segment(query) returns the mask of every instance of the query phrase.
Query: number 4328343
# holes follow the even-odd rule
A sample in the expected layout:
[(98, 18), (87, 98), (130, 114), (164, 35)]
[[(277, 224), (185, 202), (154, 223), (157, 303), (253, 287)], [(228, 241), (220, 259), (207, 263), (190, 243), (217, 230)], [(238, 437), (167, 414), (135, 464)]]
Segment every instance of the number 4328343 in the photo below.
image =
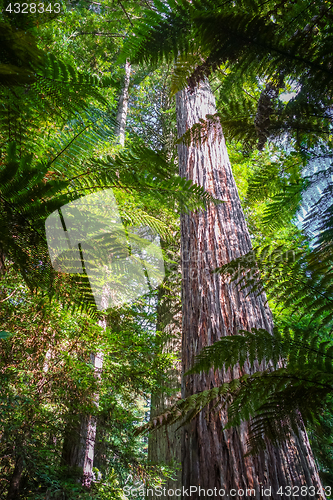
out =
[(49, 12), (60, 13), (61, 9), (61, 3), (56, 3), (52, 4), (50, 3), (46, 4), (42, 3), (9, 3), (5, 10), (7, 12), (12, 13), (40, 13)]

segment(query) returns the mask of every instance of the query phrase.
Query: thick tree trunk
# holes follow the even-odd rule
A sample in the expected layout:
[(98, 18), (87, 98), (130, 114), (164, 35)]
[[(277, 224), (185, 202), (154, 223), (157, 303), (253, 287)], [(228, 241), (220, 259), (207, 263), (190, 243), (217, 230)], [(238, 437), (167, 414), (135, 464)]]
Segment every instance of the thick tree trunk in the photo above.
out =
[[(219, 123), (210, 134), (207, 140), (199, 146), (178, 145), (180, 175), (201, 185), (215, 197), (226, 202), (217, 207), (210, 206), (207, 211), (189, 213), (182, 216), (181, 225), (182, 236), (183, 310), (182, 364), (184, 373), (192, 366), (195, 356), (205, 346), (213, 344), (223, 336), (236, 334), (239, 329), (263, 328), (272, 331), (272, 316), (263, 296), (246, 295), (233, 285), (225, 284), (220, 275), (209, 273), (214, 269), (251, 250), (251, 242), (230, 165), (221, 127)], [(247, 424), (243, 424), (239, 429), (222, 430), (227, 415), (223, 412), (209, 414), (203, 410), (185, 429), (182, 454), (183, 487), (197, 486), (205, 490), (210, 489), (225, 490), (225, 495), (233, 495), (234, 499), (251, 497), (241, 492), (251, 488), (255, 490), (255, 498), (272, 498), (278, 500), (290, 497), (285, 494), (278, 494), (279, 487), (308, 485), (320, 486), (320, 482), (306, 433), (300, 441), (296, 436), (279, 449), (269, 445), (266, 451), (255, 457), (245, 457), (248, 432)], [(201, 82), (200, 86), (192, 93), (186, 90), (177, 93), (177, 116), (179, 137), (208, 114), (215, 114), (215, 101), (208, 82)], [(217, 386), (241, 374), (237, 368), (232, 371), (214, 371), (186, 377), (183, 382), (182, 393), (183, 397)], [(261, 487), (272, 488), (271, 493), (262, 494)], [(192, 492), (192, 500), (199, 498), (199, 492)], [(223, 498), (222, 492), (214, 497)], [(309, 493), (303, 498), (313, 498)]]
[(125, 76), (123, 88), (119, 98), (117, 116), (117, 121), (118, 125), (116, 131), (116, 135), (118, 138), (118, 143), (123, 146), (125, 142), (125, 133), (127, 116), (129, 93), (129, 87), (131, 68), (129, 61), (126, 61), (125, 68)]

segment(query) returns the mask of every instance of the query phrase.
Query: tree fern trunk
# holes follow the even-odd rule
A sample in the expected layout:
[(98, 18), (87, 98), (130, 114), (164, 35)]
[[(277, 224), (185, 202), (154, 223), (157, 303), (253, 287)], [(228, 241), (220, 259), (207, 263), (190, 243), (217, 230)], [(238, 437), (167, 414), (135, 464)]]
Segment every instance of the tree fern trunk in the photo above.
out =
[[(198, 147), (178, 145), (180, 175), (201, 185), (215, 197), (226, 202), (217, 207), (209, 207), (208, 211), (194, 212), (182, 216), (181, 224), (182, 238), (182, 262), (183, 284), (182, 289), (183, 311), (182, 363), (184, 372), (190, 368), (196, 356), (204, 346), (213, 344), (223, 336), (236, 334), (239, 329), (263, 328), (272, 331), (272, 316), (263, 296), (247, 295), (234, 286), (225, 284), (220, 275), (209, 273), (214, 269), (251, 250), (251, 242), (230, 165), (221, 127), (218, 123), (210, 133), (207, 140)], [(281, 499), (290, 497), (276, 493), (279, 487), (308, 485), (320, 486), (320, 482), (306, 433), (302, 434), (303, 440), (296, 438), (278, 449), (269, 445), (266, 451), (255, 457), (245, 457), (248, 432), (247, 424), (243, 424), (239, 429), (222, 430), (227, 417), (223, 412), (209, 414), (204, 411), (185, 428), (182, 453), (183, 487), (197, 486), (206, 489), (224, 489), (229, 497), (231, 488), (236, 490), (235, 499), (247, 497), (237, 491), (255, 488), (257, 498), (268, 498)], [(192, 93), (187, 90), (177, 93), (177, 119), (179, 137), (208, 114), (216, 113), (214, 97), (207, 82), (203, 82)], [(217, 386), (239, 375), (239, 370), (235, 369), (231, 372), (218, 371), (185, 377), (181, 393), (183, 397)], [(261, 494), (261, 486), (272, 488), (271, 496)], [(199, 493), (192, 493), (192, 500), (199, 498)], [(222, 498), (222, 494), (214, 497)]]

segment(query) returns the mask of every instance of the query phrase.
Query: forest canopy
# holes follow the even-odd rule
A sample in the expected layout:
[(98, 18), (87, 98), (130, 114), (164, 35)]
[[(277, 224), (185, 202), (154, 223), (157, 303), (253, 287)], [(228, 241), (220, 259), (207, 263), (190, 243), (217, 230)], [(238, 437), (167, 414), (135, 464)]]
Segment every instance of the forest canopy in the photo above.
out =
[[(14, 3), (2, 0), (0, 25), (0, 497), (4, 499), (126, 499), (132, 497), (145, 498), (144, 488), (185, 486), (193, 476), (205, 487), (245, 485), (205, 476), (202, 454), (213, 455), (212, 442), (232, 442), (226, 453), (231, 457), (239, 435), (241, 464), (258, 463), (274, 449), (294, 464), (293, 449), (306, 449), (309, 464), (292, 485), (307, 487), (307, 498), (330, 498), (333, 485), (333, 342), (333, 244), (332, 163), (333, 9), (327, 1), (189, 0), (67, 0), (39, 3)], [(72, 244), (61, 268), (50, 253), (46, 221), (54, 213), (68, 240), (66, 208), (108, 189), (114, 198), (119, 235), (95, 235), (87, 246)], [(101, 283), (102, 299), (98, 302), (91, 276), (107, 261), (93, 262), (96, 244), (113, 264), (111, 281)], [(119, 290), (127, 290), (142, 277), (148, 286), (132, 300), (121, 301)], [(140, 266), (140, 278), (133, 277), (117, 260), (120, 255)], [(251, 479), (258, 494), (261, 471)], [(68, 265), (76, 251), (80, 268)], [(198, 456), (198, 473), (189, 456)], [(275, 492), (271, 498), (289, 498), (287, 494)], [(242, 475), (230, 458), (229, 468)], [(153, 241), (155, 257), (147, 250)]]

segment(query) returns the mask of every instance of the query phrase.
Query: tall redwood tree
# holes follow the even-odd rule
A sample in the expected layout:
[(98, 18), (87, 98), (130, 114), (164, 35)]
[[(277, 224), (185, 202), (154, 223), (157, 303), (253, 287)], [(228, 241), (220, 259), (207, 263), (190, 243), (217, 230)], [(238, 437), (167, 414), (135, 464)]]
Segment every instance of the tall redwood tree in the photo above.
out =
[[(217, 124), (206, 140), (199, 145), (179, 145), (179, 163), (180, 175), (201, 185), (216, 198), (225, 201), (218, 206), (210, 206), (207, 211), (193, 212), (182, 216), (181, 227), (182, 235), (182, 268), (183, 278), (182, 299), (183, 303), (182, 362), (184, 373), (192, 366), (195, 356), (204, 347), (212, 344), (224, 336), (236, 334), (239, 329), (264, 328), (271, 332), (273, 326), (271, 313), (265, 302), (265, 296), (246, 295), (246, 291), (240, 291), (236, 286), (224, 283), (219, 274), (211, 274), (212, 270), (248, 252), (251, 248), (251, 242), (229, 161), (221, 126)], [(300, 438), (294, 435), (279, 448), (268, 445), (267, 450), (256, 457), (246, 456), (246, 443), (248, 436), (248, 428), (246, 422), (238, 429), (222, 430), (227, 417), (224, 412), (210, 413), (203, 411), (185, 428), (182, 453), (183, 487), (198, 486), (205, 489), (225, 489), (227, 495), (232, 488), (243, 490), (253, 487), (256, 491), (256, 498), (290, 498), (283, 494), (278, 494), (279, 487), (290, 487), (303, 485), (319, 487), (320, 481), (306, 433), (301, 431)], [(179, 137), (201, 119), (216, 112), (214, 97), (208, 82), (203, 82), (192, 92), (188, 89), (177, 93), (177, 120)], [(240, 375), (239, 369), (212, 372), (185, 377), (182, 390), (183, 397), (217, 386)], [(272, 488), (272, 496), (261, 495), (261, 486)], [(241, 493), (232, 498), (245, 498)], [(200, 498), (198, 494), (192, 494), (192, 499)], [(315, 498), (308, 493), (308, 498)]]

